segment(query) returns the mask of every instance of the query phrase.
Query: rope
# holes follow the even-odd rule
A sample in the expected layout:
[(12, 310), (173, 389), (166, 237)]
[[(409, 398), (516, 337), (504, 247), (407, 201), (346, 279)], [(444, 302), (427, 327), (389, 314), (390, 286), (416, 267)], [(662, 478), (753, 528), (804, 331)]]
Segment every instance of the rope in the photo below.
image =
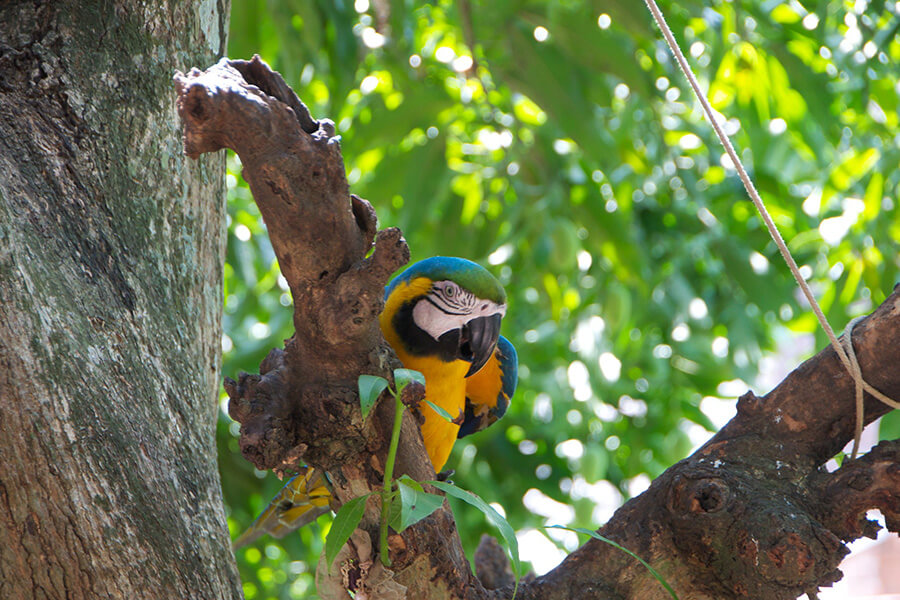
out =
[[(864, 423), (863, 414), (864, 410), (863, 405), (863, 386), (859, 385), (860, 380), (864, 382), (861, 371), (852, 342), (852, 333), (854, 328), (864, 317), (860, 316), (851, 320), (847, 325), (841, 340), (844, 348), (849, 356), (852, 368), (851, 374), (856, 382), (855, 389), (856, 420), (855, 427), (854, 443), (851, 456), (855, 458), (858, 452), (861, 435)], [(887, 405), (900, 410), (900, 403), (895, 401), (875, 390), (874, 396)]]
[(769, 233), (814, 312), (819, 323), (826, 333), (838, 357), (853, 379), (856, 387), (856, 432), (853, 449), (852, 458), (856, 458), (863, 419), (862, 395), (864, 390), (892, 408), (900, 408), (900, 403), (889, 398), (864, 380), (853, 349), (851, 337), (852, 329), (861, 317), (855, 319), (848, 324), (844, 337), (844, 344), (840, 343), (799, 269), (728, 137), (722, 129), (706, 96), (702, 90), (662, 13), (654, 0), (644, 0), (648, 7), (679, 66), (690, 84), (718, 138), (732, 162), (750, 198), (761, 215)]

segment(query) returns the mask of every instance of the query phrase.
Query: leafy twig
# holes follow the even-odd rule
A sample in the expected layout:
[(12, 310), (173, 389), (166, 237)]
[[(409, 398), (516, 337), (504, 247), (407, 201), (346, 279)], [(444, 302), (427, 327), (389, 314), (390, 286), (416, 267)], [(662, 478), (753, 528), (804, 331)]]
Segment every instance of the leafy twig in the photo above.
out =
[(679, 598), (667, 581), (652, 567), (637, 554), (614, 541), (599, 534), (594, 531), (583, 528), (571, 528), (559, 525), (551, 525), (546, 527), (566, 530), (587, 535), (616, 548), (629, 555), (639, 561), (660, 583), (668, 592), (674, 600), (679, 600)]

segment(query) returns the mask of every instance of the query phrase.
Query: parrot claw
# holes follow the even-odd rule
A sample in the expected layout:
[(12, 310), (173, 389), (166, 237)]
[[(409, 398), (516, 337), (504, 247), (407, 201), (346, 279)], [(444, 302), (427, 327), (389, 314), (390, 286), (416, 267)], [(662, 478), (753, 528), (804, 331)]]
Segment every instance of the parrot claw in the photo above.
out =
[(439, 472), (436, 476), (437, 480), (442, 482), (453, 483), (448, 479), (455, 474), (455, 469), (449, 469)]

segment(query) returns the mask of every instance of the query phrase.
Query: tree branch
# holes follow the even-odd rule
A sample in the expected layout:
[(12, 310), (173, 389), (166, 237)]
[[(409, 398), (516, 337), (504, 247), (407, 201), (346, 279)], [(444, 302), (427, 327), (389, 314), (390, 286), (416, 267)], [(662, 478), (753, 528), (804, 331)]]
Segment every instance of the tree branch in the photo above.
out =
[(819, 520), (829, 529), (845, 541), (851, 541), (863, 536), (874, 539), (879, 528), (876, 522), (864, 518), (868, 510), (879, 509), (885, 518), (887, 529), (896, 533), (900, 532), (900, 440), (882, 442), (865, 455), (856, 460), (848, 461), (834, 473), (817, 473), (811, 481), (810, 490), (820, 502)]
[[(848, 552), (842, 543), (861, 535), (855, 524), (867, 508), (881, 508), (891, 515), (891, 530), (896, 530), (897, 499), (900, 494), (896, 445), (881, 446), (871, 454), (849, 462), (833, 475), (823, 474), (818, 469), (852, 439), (854, 428), (854, 383), (830, 346), (801, 365), (762, 399), (749, 392), (738, 400), (738, 414), (703, 447), (659, 476), (645, 493), (627, 502), (599, 532), (639, 554), (659, 570), (676, 591), (694, 598), (744, 598), (789, 599), (841, 579), (837, 566)], [(639, 564), (599, 541), (591, 540), (527, 590), (523, 598), (604, 598), (602, 590), (587, 595), (582, 591), (600, 581), (610, 582), (621, 598), (666, 599), (668, 595)], [(865, 377), (879, 389), (893, 398), (900, 397), (900, 291), (896, 290), (876, 311), (855, 327), (854, 345)], [(891, 409), (866, 395), (865, 422), (871, 422)], [(855, 492), (836, 493), (841, 484), (861, 485), (869, 477), (872, 481)], [(872, 535), (875, 529), (871, 523), (861, 533)]]
[[(293, 292), (295, 333), (282, 350), (272, 350), (256, 375), (241, 374), (238, 381), (226, 380), (231, 416), (241, 424), (240, 446), (243, 455), (260, 469), (289, 469), (302, 460), (329, 472), (337, 505), (381, 487), (393, 416), (391, 403), (379, 402), (364, 423), (358, 406), (357, 377), (364, 373), (389, 377), (399, 363), (381, 335), (377, 319), (383, 307), (384, 288), (391, 274), (408, 261), (409, 251), (398, 229), (377, 232), (375, 210), (364, 199), (349, 195), (339, 143), (330, 120), (316, 121), (279, 75), (256, 57), (250, 61), (223, 60), (208, 70), (175, 75), (179, 112), (183, 120), (185, 153), (193, 157), (227, 147), (240, 155), (246, 177), (266, 224), (282, 272)], [(362, 526), (371, 539), (358, 535), (355, 575), (345, 574), (352, 585), (370, 593), (392, 581), (406, 588), (411, 597), (443, 588), (445, 597), (462, 597), (467, 589), (483, 589), (469, 569), (447, 504), (427, 519), (388, 539), (394, 572), (372, 568), (372, 578), (366, 579), (372, 544), (377, 544), (378, 507), (374, 501), (368, 503)], [(402, 428), (396, 471), (422, 481), (434, 477), (415, 418), (408, 410)]]

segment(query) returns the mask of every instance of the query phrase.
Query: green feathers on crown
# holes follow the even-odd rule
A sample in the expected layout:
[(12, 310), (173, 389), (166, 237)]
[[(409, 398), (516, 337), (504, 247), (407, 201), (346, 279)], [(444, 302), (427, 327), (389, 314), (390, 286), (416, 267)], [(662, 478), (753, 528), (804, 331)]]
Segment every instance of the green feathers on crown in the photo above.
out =
[(433, 281), (441, 281), (448, 280), (453, 281), (479, 298), (503, 304), (507, 301), (505, 291), (497, 279), (486, 269), (474, 262), (460, 258), (435, 256), (418, 262), (410, 266), (393, 280), (386, 288), (385, 299), (400, 282), (408, 282), (419, 277), (425, 277)]

